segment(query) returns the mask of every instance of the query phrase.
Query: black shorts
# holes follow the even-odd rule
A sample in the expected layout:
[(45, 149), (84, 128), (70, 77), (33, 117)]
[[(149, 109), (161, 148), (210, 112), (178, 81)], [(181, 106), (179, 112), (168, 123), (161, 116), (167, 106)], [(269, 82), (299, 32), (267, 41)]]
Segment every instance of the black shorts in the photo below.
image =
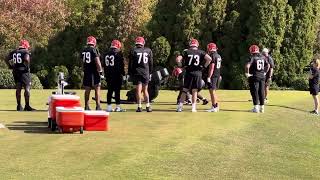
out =
[(211, 79), (211, 83), (208, 83), (207, 85), (209, 89), (216, 90), (218, 89), (219, 77), (212, 77)]
[(29, 85), (30, 87), (31, 83), (31, 73), (27, 73), (13, 72), (14, 80), (16, 84), (21, 84), (26, 86)]
[(122, 85), (122, 81), (123, 81), (122, 77), (117, 77), (113, 78), (108, 78), (107, 81), (107, 85), (108, 89), (121, 89)]
[(134, 75), (132, 81), (133, 79), (133, 85), (143, 84), (144, 85), (148, 85), (149, 83), (149, 78), (141, 75)]
[(101, 83), (101, 79), (99, 73), (84, 73), (83, 82), (83, 86), (88, 87), (93, 87), (97, 85), (100, 85)]
[(318, 95), (319, 93), (319, 85), (317, 84), (313, 84), (315, 85), (309, 85), (309, 90), (311, 95)]
[(184, 85), (183, 87), (190, 90), (195, 89), (200, 90), (202, 87), (202, 76), (200, 75), (186, 74), (184, 78)]

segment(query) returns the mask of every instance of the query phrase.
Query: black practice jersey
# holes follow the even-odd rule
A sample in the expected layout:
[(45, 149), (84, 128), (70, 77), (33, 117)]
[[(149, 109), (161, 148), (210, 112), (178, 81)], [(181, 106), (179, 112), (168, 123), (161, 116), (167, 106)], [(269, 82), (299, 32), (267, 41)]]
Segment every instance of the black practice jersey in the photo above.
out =
[(30, 72), (29, 64), (26, 60), (26, 59), (29, 54), (30, 57), (30, 54), (28, 50), (23, 48), (19, 48), (9, 53), (9, 60), (12, 60), (13, 64), (13, 70), (19, 72)]
[(270, 55), (265, 57), (270, 65), (270, 68), (268, 72), (267, 73), (266, 77), (268, 77), (268, 78), (272, 75), (269, 73), (271, 73), (270, 69), (275, 67), (274, 61), (272, 57)]
[(253, 54), (249, 59), (248, 63), (252, 64), (251, 65), (249, 71), (249, 73), (253, 75), (253, 77), (260, 78), (265, 78), (265, 67), (269, 64), (267, 60), (263, 55), (259, 54)]
[(206, 54), (204, 51), (196, 49), (187, 49), (182, 52), (183, 61), (183, 66), (185, 67), (186, 71), (186, 73), (200, 74), (201, 76), (202, 72), (205, 62), (205, 58), (204, 58)]
[(130, 52), (129, 57), (129, 74), (132, 75), (140, 75), (146, 77), (150, 77), (148, 76), (152, 73), (153, 67), (153, 55), (151, 49), (143, 47), (136, 47)]
[(121, 51), (115, 48), (110, 48), (109, 51), (102, 56), (102, 64), (104, 68), (105, 74), (107, 79), (114, 77), (124, 76), (125, 75), (124, 66), (124, 60), (123, 55)]
[[(212, 77), (220, 77), (221, 71), (222, 59), (220, 55), (216, 52), (212, 53), (210, 55), (212, 59), (211, 64), (214, 64), (214, 72)], [(207, 69), (209, 70), (209, 65)]]
[(83, 51), (82, 52), (81, 56), (83, 61), (83, 71), (86, 73), (93, 73), (97, 72), (97, 68), (95, 58), (100, 56), (98, 50), (93, 46), (92, 46), (88, 45), (90, 46), (85, 47)]
[(312, 67), (310, 70), (313, 77), (312, 79), (309, 79), (309, 83), (312, 85), (316, 85), (319, 84), (320, 72), (320, 70), (318, 68)]

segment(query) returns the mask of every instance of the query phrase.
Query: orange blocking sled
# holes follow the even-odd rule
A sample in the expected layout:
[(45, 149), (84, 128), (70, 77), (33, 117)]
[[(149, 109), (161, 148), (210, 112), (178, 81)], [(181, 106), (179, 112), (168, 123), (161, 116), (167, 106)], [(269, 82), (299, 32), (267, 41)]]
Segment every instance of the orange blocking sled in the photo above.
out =
[(84, 125), (84, 112), (83, 108), (79, 107), (68, 108), (62, 107), (57, 107), (56, 110), (56, 122), (60, 132), (73, 132), (80, 131), (81, 135), (83, 133)]
[(79, 96), (71, 95), (53, 95), (49, 97), (49, 107), (48, 122), (48, 126), (54, 131), (56, 127), (56, 107), (81, 107), (80, 98)]
[(107, 131), (109, 127), (108, 128), (109, 113), (104, 111), (85, 111), (84, 114), (84, 129), (87, 131)]

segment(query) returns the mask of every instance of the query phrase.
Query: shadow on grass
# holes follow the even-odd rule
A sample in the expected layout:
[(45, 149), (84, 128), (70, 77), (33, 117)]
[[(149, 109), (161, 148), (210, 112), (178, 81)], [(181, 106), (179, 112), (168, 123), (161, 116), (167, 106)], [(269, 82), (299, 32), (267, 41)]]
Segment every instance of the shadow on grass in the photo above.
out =
[(56, 132), (52, 132), (47, 126), (48, 125), (47, 122), (29, 121), (16, 121), (12, 124), (7, 124), (6, 126), (9, 130), (16, 131), (23, 131), (24, 133), (28, 133), (45, 134), (56, 134)]
[(220, 111), (233, 112), (248, 112), (249, 114), (250, 110), (244, 110), (230, 109), (220, 109)]
[(23, 111), (11, 110), (13, 109), (9, 110), (0, 109), (0, 112), (18, 112), (16, 113), (23, 112), (46, 112), (49, 110), (42, 110), (28, 111)]
[(284, 108), (292, 110), (300, 111), (301, 112), (309, 112), (307, 111), (302, 109), (294, 108), (296, 107), (291, 107), (283, 105), (278, 105), (266, 104), (266, 106), (277, 107)]

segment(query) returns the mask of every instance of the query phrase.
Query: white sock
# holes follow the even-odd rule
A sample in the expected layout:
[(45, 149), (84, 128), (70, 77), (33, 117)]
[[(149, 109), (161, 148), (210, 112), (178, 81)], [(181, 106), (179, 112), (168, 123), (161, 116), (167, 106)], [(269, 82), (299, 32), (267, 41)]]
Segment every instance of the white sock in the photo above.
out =
[(260, 105), (260, 108), (263, 109), (264, 109), (264, 105)]
[(259, 105), (254, 105), (254, 109), (259, 109)]
[(108, 104), (108, 109), (111, 109), (112, 107), (112, 105), (110, 104)]
[(178, 107), (181, 108), (183, 107), (183, 103), (179, 102)]
[(142, 108), (142, 104), (140, 102), (138, 105), (139, 108)]
[(148, 102), (146, 105), (146, 107), (150, 107), (150, 103)]
[(192, 103), (192, 109), (196, 109), (196, 103)]
[(120, 104), (119, 106), (117, 103), (116, 108), (120, 108)]

